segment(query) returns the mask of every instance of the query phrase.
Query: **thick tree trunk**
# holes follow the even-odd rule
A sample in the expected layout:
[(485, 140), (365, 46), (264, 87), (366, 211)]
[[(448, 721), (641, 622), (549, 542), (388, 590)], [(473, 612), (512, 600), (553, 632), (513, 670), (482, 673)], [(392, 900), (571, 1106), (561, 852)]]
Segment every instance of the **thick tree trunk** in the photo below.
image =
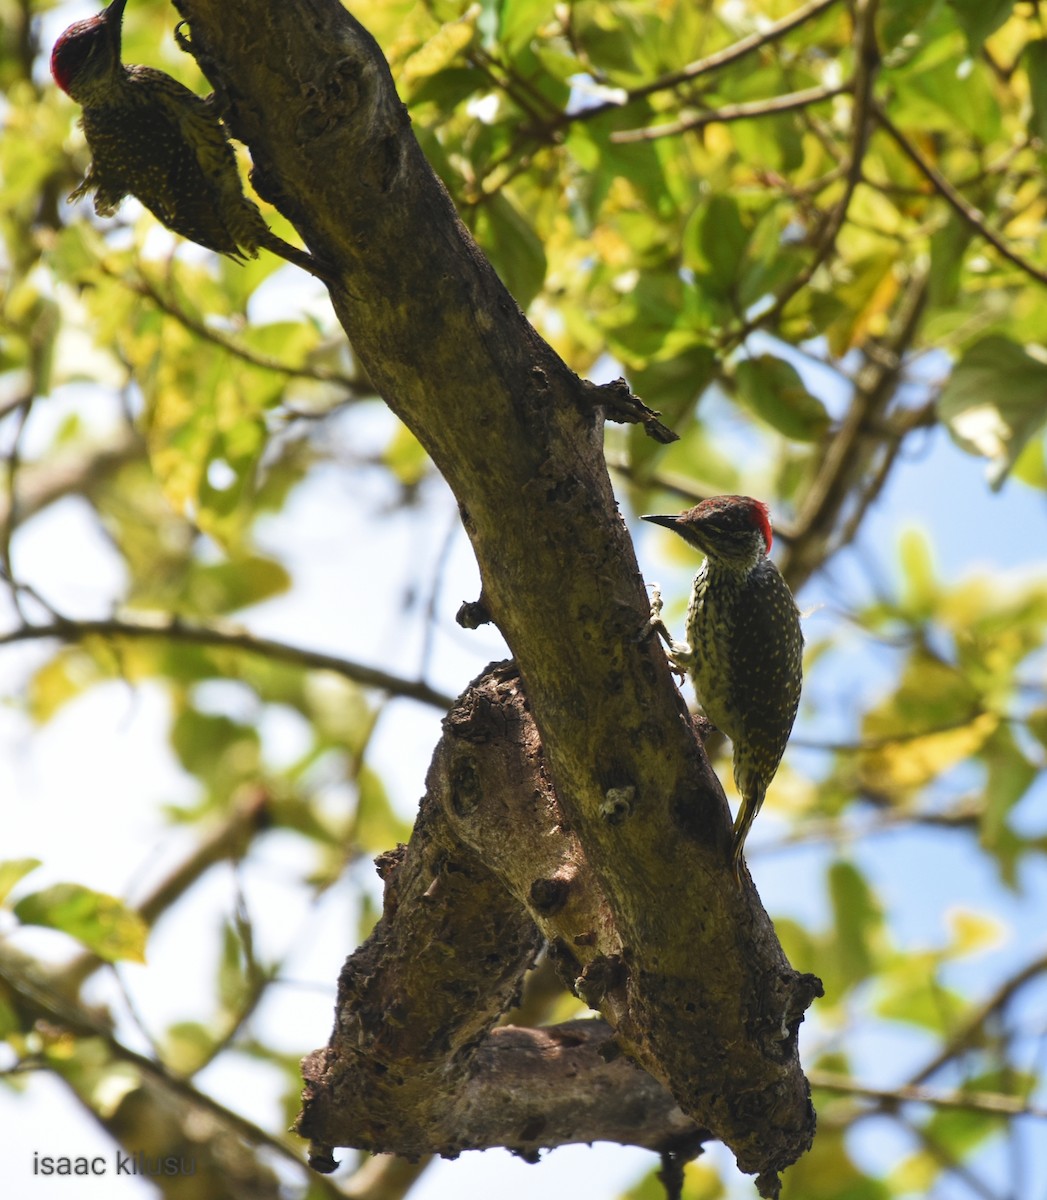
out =
[[(568, 902), (594, 914), (596, 942), (574, 943), (542, 907), (547, 891), (518, 864), (514, 846), (534, 842), (535, 831), (513, 803), (502, 854), (479, 863), (465, 841), (491, 842), (466, 818), (453, 832), (464, 844), (440, 861), (428, 858), (417, 829), (405, 861), (426, 865), (458, 977), (452, 1003), (443, 996), (445, 1036), (433, 1024), (432, 963), (404, 944), (400, 962), (365, 946), (347, 965), (331, 1047), (312, 1061), (303, 1129), (321, 1143), (416, 1153), (456, 1148), (426, 1137), (433, 1104), (457, 1105), (504, 1035), (487, 1032), (514, 987), (508, 962), (519, 972), (535, 948), (532, 921), (568, 948), (585, 998), (605, 1015), (626, 1055), (667, 1088), (688, 1119), (731, 1146), (743, 1170), (760, 1173), (764, 1194), (776, 1193), (775, 1174), (809, 1147), (815, 1120), (796, 1052), (796, 1029), (818, 986), (790, 969), (753, 887), (736, 888), (729, 868), (729, 813), (655, 639), (636, 640), (649, 606), (627, 531), (617, 511), (602, 455), (602, 404), (641, 421), (646, 414), (616, 391), (581, 382), (532, 328), (469, 236), (419, 148), (378, 46), (336, 0), (178, 0), (200, 62), (227, 103), (231, 128), (251, 148), (258, 188), (291, 218), (311, 249), (344, 272), (332, 302), (368, 375), (390, 406), (414, 432), (453, 488), (483, 576), (482, 602), (511, 647), (562, 817), (549, 833), (553, 856), (578, 868), (567, 881)], [(366, 1029), (373, 979), (359, 957), (367, 951), (396, 974), (399, 1016), (385, 1025), (385, 1048), (363, 1039), (364, 1052), (400, 1054), (406, 1081), (423, 1058), (425, 1085), (407, 1088), (404, 1106), (378, 1128), (352, 1100), (360, 1053), (347, 1060), (346, 1031)], [(486, 754), (443, 749), (435, 758), (429, 792), (471, 797), (478, 813), (501, 803), (486, 789), (513, 785), (496, 771), (484, 785)], [(486, 947), (497, 959), (495, 992), (483, 982), (491, 967), (470, 951), (475, 906), (495, 903), (501, 889), (505, 920)], [(459, 738), (481, 702), (469, 693), (452, 718), (444, 740)], [(503, 723), (509, 698), (499, 693), (481, 704)], [(469, 863), (450, 885), (446, 863)], [(449, 755), (463, 775), (447, 777), (443, 764)], [(545, 1145), (540, 1135), (513, 1144)]]

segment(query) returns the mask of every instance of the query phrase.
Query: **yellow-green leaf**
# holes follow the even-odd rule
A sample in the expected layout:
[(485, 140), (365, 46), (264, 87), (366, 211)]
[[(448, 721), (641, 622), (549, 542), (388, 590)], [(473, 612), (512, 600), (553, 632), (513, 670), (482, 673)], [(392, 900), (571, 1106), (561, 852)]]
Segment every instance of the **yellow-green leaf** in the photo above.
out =
[(961, 956), (972, 955), (999, 946), (1005, 940), (1006, 928), (1001, 922), (985, 914), (968, 909), (957, 907), (946, 913), (946, 920), (950, 930), (952, 946), (956, 954)]
[(14, 860), (8, 860), (0, 862), (0, 902), (6, 899), (13, 887), (23, 878), (41, 865), (41, 860), (34, 858), (25, 858)]
[(783, 360), (767, 354), (738, 362), (734, 374), (739, 399), (776, 430), (791, 439), (807, 442), (818, 441), (823, 437), (830, 423), (824, 405), (807, 390), (795, 368)]
[(1034, 355), (1008, 338), (993, 335), (978, 341), (965, 352), (942, 392), (938, 404), (939, 414), (955, 440), (968, 451), (990, 460), (989, 480), (994, 489), (1000, 487), (1024, 446), (1047, 420), (1047, 355)]
[(125, 960), (144, 963), (148, 927), (138, 914), (120, 899), (74, 883), (61, 883), (28, 895), (14, 906), (14, 913), (23, 924), (52, 928), (64, 932), (107, 961)]

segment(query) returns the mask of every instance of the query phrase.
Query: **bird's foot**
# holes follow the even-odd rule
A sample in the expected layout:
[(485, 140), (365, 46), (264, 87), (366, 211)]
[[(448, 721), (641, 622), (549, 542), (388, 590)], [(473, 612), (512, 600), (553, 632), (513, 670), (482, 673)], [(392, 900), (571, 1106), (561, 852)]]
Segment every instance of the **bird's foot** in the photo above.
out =
[(649, 617), (643, 624), (635, 641), (642, 642), (654, 632), (665, 642), (667, 649), (667, 657), (671, 670), (682, 680), (686, 677), (687, 667), (693, 656), (691, 649), (688, 645), (674, 641), (662, 618), (663, 600), (660, 590), (659, 584), (653, 582), (647, 585), (652, 590)]
[(648, 618), (642, 624), (635, 640), (641, 642), (647, 639), (653, 632), (660, 637), (668, 644), (672, 641), (662, 618), (663, 601), (658, 582), (653, 582), (647, 585), (651, 591), (651, 598)]

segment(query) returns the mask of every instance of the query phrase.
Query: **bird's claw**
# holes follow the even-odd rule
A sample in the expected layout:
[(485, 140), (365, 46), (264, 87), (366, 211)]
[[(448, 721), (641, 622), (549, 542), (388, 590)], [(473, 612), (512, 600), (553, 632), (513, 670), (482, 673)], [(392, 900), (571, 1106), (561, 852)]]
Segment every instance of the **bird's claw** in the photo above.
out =
[(645, 641), (653, 632), (668, 643), (670, 638), (661, 616), (663, 603), (659, 585), (655, 582), (647, 585), (652, 592), (648, 617), (643, 623), (635, 638), (638, 643)]

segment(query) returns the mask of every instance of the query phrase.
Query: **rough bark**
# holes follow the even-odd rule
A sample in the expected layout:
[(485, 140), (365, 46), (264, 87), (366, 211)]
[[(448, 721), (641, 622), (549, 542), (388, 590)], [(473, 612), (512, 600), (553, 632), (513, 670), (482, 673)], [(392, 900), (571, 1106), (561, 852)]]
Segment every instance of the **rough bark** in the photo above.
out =
[(610, 913), (575, 837), (568, 832), (545, 771), (539, 741), (513, 666), (507, 664), (480, 679), (452, 711), (434, 756), (411, 842), (378, 862), (386, 887), (383, 915), (369, 940), (347, 960), (340, 982), (336, 1026), (329, 1046), (306, 1060), (308, 1091), (300, 1126), (322, 1159), (351, 1126), (357, 1147), (409, 1156), (503, 1146), (532, 1157), (542, 1148), (574, 1142), (621, 1141), (667, 1152), (685, 1144), (694, 1153), (704, 1136), (681, 1111), (668, 1090), (621, 1054), (609, 1024), (589, 1019), (540, 1029), (491, 1026), (516, 1000), (522, 978), (545, 941), (568, 987), (588, 973), (594, 987), (600, 977), (616, 1008), (623, 1008), (622, 984), (606, 966), (620, 950)]
[[(372, 382), (426, 448), (454, 491), (482, 573), (484, 607), (502, 631), (516, 660), (566, 825), (578, 843), (618, 952), (588, 983), (625, 1054), (668, 1088), (685, 1114), (731, 1146), (743, 1170), (761, 1173), (764, 1194), (775, 1194), (775, 1174), (811, 1144), (814, 1116), (796, 1054), (795, 1031), (816, 988), (789, 968), (753, 887), (736, 888), (728, 867), (729, 814), (657, 644), (635, 637), (647, 614), (647, 597), (602, 459), (602, 404), (639, 421), (646, 414), (617, 392), (581, 382), (530, 326), (456, 216), (449, 198), (422, 155), (377, 44), (336, 1), (179, 0), (200, 62), (227, 102), (231, 126), (251, 149), (258, 186), (292, 218), (310, 249), (345, 272), (331, 299)], [(372, 1136), (348, 1105), (343, 1123), (323, 1121), (327, 1144), (369, 1145)], [(402, 978), (411, 1023), (427, 1010), (428, 1000), (406, 964)], [(512, 880), (512, 864), (496, 864), (510, 893), (541, 923), (540, 906)], [(460, 1013), (463, 996), (445, 1008), (447, 1021), (474, 1020), (477, 1038), (491, 1012)], [(474, 888), (490, 896), (496, 884), (472, 876), (455, 894), (465, 911)], [(353, 1024), (356, 1000), (342, 996), (338, 1026)]]

